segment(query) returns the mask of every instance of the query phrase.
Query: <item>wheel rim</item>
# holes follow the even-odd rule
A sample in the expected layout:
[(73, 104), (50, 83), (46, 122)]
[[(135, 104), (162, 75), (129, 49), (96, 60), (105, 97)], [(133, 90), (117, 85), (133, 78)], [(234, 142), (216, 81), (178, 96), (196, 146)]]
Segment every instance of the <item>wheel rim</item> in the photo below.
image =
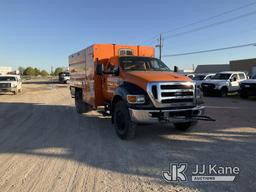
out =
[(221, 96), (225, 97), (227, 95), (226, 90), (222, 90), (221, 95)]
[(125, 121), (123, 113), (121, 111), (117, 111), (116, 116), (116, 121), (117, 127), (120, 132), (123, 132), (125, 129)]

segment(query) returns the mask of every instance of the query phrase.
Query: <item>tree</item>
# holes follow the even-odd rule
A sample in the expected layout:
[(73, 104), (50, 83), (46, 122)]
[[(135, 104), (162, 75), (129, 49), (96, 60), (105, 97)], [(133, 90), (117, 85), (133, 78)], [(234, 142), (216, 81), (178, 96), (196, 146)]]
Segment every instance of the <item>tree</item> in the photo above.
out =
[(36, 76), (40, 75), (40, 70), (38, 68), (34, 68), (35, 75), (34, 73), (35, 77)]
[(34, 68), (30, 67), (27, 67), (24, 71), (24, 75), (33, 76), (35, 76), (35, 72)]
[(21, 67), (18, 67), (19, 74), (22, 75), (24, 74), (25, 68), (24, 68), (20, 66)]
[(42, 70), (40, 73), (41, 76), (45, 77), (49, 76), (48, 72), (46, 70)]
[(54, 74), (56, 76), (60, 75), (58, 74), (64, 71), (64, 68), (59, 67), (55, 69)]

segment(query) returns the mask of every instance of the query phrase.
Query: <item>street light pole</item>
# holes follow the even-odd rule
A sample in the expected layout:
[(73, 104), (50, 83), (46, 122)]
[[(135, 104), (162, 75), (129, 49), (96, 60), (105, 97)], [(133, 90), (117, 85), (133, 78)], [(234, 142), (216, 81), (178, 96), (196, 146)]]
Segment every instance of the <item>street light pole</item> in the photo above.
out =
[(158, 48), (159, 48), (159, 58), (161, 61), (162, 55), (163, 41), (162, 34), (160, 34), (159, 40), (159, 44), (155, 46)]

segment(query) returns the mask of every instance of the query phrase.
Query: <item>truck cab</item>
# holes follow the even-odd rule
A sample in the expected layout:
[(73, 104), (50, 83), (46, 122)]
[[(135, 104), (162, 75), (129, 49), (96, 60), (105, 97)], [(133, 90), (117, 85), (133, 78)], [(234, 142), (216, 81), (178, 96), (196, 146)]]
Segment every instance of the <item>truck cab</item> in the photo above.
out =
[[(76, 108), (79, 113), (87, 112), (91, 108), (95, 109), (99, 106), (105, 106), (105, 111), (110, 115), (117, 134), (122, 139), (129, 139), (134, 137), (136, 132), (136, 128), (139, 124), (172, 123), (177, 129), (186, 130), (197, 122), (198, 118), (204, 114), (204, 109), (200, 92), (190, 78), (173, 72), (160, 60), (154, 57), (154, 49), (150, 47), (124, 46), (119, 46), (115, 45), (111, 46), (104, 45), (99, 46), (87, 48), (87, 50), (74, 54), (70, 56), (71, 85), (71, 93), (75, 100)], [(103, 49), (105, 55), (107, 51), (114, 51), (111, 57), (100, 57), (99, 53), (103, 53)], [(85, 78), (82, 78), (82, 69), (85, 69)], [(82, 64), (82, 56), (85, 61), (85, 68)], [(91, 54), (96, 58), (91, 61)], [(84, 58), (84, 51), (86, 56)]]

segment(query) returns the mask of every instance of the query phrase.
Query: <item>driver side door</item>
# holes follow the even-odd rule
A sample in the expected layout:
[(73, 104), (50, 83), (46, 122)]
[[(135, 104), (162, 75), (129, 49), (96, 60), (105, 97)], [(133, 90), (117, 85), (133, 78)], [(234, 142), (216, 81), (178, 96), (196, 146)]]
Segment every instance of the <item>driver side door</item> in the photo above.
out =
[(103, 74), (103, 95), (106, 101), (111, 101), (115, 90), (119, 85), (120, 79), (119, 75), (117, 75), (113, 72), (117, 71), (118, 67), (118, 63), (113, 59), (110, 59), (110, 60), (106, 66), (105, 66)]
[(238, 75), (236, 74), (234, 74), (232, 75), (230, 81), (231, 79), (230, 85), (231, 83), (230, 91), (233, 92), (238, 91), (239, 90), (239, 86)]

